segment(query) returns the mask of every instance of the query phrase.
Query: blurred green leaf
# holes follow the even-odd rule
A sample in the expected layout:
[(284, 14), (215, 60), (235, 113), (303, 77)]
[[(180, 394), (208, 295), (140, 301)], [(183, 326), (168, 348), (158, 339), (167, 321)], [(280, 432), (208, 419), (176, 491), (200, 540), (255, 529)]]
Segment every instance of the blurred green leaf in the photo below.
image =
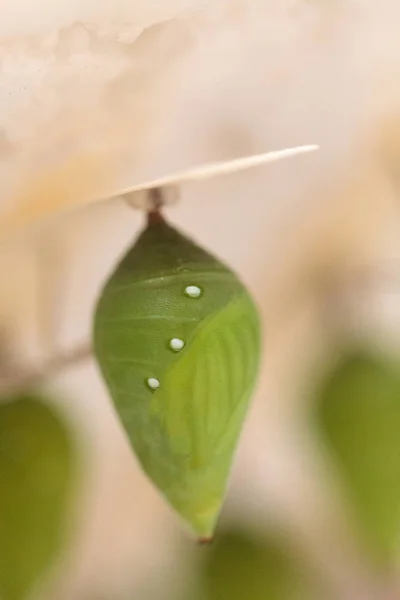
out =
[(297, 566), (293, 564), (292, 558), (272, 542), (259, 538), (255, 538), (243, 531), (233, 530), (218, 535), (213, 545), (203, 550), (207, 554), (200, 573), (200, 582), (203, 592), (200, 600), (311, 600), (312, 596), (304, 577)]
[(25, 600), (35, 586), (47, 572), (61, 548), (65, 526), (65, 517), (71, 482), (73, 455), (70, 439), (63, 424), (50, 407), (39, 398), (31, 395), (25, 395), (0, 404), (0, 596), (2, 600)]
[(400, 541), (400, 374), (392, 364), (367, 355), (359, 354), (346, 357), (326, 379), (317, 397), (317, 415), (322, 434), (339, 466), (350, 498), (353, 503), (355, 520), (376, 558), (387, 563), (393, 558)]

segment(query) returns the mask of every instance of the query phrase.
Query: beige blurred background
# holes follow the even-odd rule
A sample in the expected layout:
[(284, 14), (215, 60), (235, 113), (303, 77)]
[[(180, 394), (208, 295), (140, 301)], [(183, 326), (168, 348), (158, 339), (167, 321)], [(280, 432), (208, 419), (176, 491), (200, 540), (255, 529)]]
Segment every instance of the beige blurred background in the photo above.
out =
[[(38, 361), (89, 339), (93, 305), (103, 279), (143, 223), (143, 216), (119, 199), (99, 204), (87, 202), (122, 187), (201, 163), (316, 142), (321, 151), (242, 173), (181, 186), (179, 202), (166, 212), (173, 222), (231, 264), (248, 284), (262, 309), (265, 345), (262, 376), (236, 459), (224, 520), (235, 514), (255, 528), (273, 522), (288, 531), (294, 544), (321, 569), (342, 598), (374, 598), (371, 570), (336, 507), (341, 502), (331, 488), (331, 475), (303, 428), (310, 374), (320, 370), (341, 332), (363, 336), (396, 354), (400, 321), (394, 298), (400, 298), (397, 180), (400, 133), (400, 41), (398, 35), (400, 7), (395, 0), (324, 1), (302, 0), (203, 0), (91, 1), (3, 0), (0, 11), (0, 169), (1, 193), (0, 317), (8, 350), (17, 360)], [(181, 542), (186, 532), (138, 468), (115, 416), (95, 366), (89, 362), (60, 375), (52, 384), (61, 392), (61, 404), (75, 426), (87, 460), (71, 547), (50, 590), (55, 598), (96, 598), (100, 590), (117, 594), (129, 589), (172, 598), (196, 547)], [(378, 269), (380, 285), (354, 286), (359, 270), (375, 277)]]

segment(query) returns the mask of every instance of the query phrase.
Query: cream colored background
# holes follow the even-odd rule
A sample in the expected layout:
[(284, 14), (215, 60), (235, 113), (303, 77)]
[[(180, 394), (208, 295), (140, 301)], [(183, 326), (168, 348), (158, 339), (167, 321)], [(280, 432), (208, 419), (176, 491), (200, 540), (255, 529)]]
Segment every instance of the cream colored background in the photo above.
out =
[[(261, 381), (237, 457), (227, 509), (259, 527), (260, 517), (282, 523), (302, 550), (325, 573), (342, 598), (374, 598), (373, 575), (356, 544), (343, 541), (345, 529), (335, 511), (335, 494), (329, 492), (330, 474), (320, 464), (320, 455), (300, 429), (307, 402), (308, 375), (318, 369), (337, 330), (337, 318), (346, 328), (368, 330), (373, 344), (384, 342), (390, 349), (397, 347), (395, 287), (360, 305), (360, 296), (344, 293), (339, 279), (359, 265), (380, 265), (385, 257), (397, 257), (398, 218), (396, 178), (399, 145), (400, 45), (398, 34), (400, 7), (395, 0), (346, 2), (255, 0), (202, 2), (197, 0), (62, 2), (3, 0), (0, 10), (0, 181), (2, 185), (0, 311), (14, 354), (32, 360), (74, 344), (89, 336), (91, 311), (102, 280), (142, 223), (141, 215), (119, 201), (86, 207), (56, 219), (44, 229), (31, 227), (47, 215), (113, 189), (203, 162), (309, 143), (320, 143), (321, 151), (243, 173), (182, 187), (180, 203), (167, 211), (172, 220), (235, 267), (258, 299), (264, 316), (265, 352)], [(79, 533), (61, 571), (55, 598), (78, 598), (92, 589), (121, 590), (149, 585), (164, 597), (179, 581), (183, 561), (190, 561), (190, 552), (180, 552), (181, 526), (138, 469), (118, 424), (94, 365), (83, 366), (58, 378), (55, 384), (62, 392), (62, 404), (78, 431), (88, 460), (79, 519)], [(309, 282), (316, 268), (321, 268), (335, 293), (329, 297)]]

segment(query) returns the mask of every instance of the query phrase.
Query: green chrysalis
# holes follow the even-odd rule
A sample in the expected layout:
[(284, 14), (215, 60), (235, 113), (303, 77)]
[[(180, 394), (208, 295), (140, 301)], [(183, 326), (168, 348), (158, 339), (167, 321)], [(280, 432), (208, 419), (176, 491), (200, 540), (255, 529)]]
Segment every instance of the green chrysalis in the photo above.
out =
[(94, 328), (94, 347), (97, 360), (127, 434), (144, 470), (176, 510), (191, 526), (200, 538), (207, 539), (212, 536), (224, 496), (233, 456), (257, 376), (260, 354), (260, 326), (258, 312), (250, 296), (235, 274), (218, 260), (166, 223), (158, 211), (149, 215), (148, 224), (106, 283), (96, 309)]

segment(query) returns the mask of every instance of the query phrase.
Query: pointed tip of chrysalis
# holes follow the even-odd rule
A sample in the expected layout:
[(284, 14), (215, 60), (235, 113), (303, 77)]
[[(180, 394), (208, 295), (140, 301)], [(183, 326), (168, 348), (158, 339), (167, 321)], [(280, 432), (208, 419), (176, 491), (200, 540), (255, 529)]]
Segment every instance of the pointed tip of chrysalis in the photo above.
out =
[(207, 536), (203, 537), (199, 537), (197, 541), (199, 546), (206, 546), (212, 544), (214, 540), (214, 536)]
[(182, 506), (172, 505), (183, 520), (189, 531), (194, 542), (201, 546), (210, 545), (214, 540), (218, 517), (220, 510), (220, 505), (218, 502), (218, 507), (207, 508), (207, 510), (194, 510), (188, 513), (188, 510), (182, 510)]

